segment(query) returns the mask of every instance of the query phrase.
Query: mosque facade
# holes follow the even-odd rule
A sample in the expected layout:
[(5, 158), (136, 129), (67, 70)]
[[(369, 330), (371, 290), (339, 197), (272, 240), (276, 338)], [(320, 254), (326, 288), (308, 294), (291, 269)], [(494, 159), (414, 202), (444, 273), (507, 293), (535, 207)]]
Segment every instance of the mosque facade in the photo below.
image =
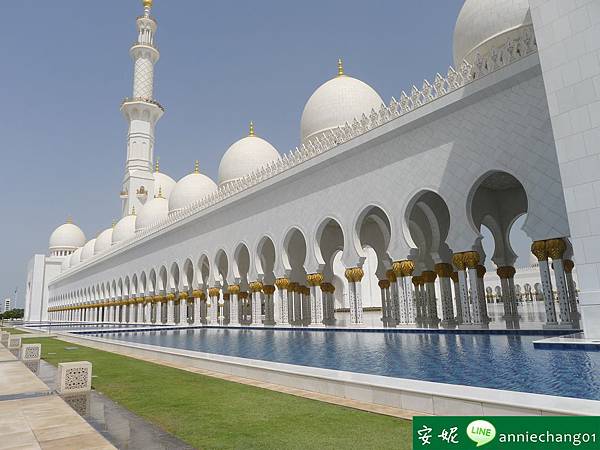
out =
[[(505, 320), (519, 322), (518, 302), (530, 298), (543, 304), (546, 328), (578, 328), (581, 320), (587, 334), (598, 333), (600, 288), (594, 284), (600, 276), (593, 259), (584, 258), (576, 288), (574, 261), (580, 261), (581, 239), (570, 231), (583, 220), (572, 211), (571, 193), (563, 183), (565, 157), (558, 145), (555, 95), (548, 91), (555, 61), (540, 49), (555, 45), (546, 29), (553, 18), (546, 13), (550, 0), (466, 0), (454, 30), (454, 65), (384, 101), (371, 86), (345, 73), (341, 60), (335, 77), (321, 85), (306, 102), (300, 123), (301, 143), (292, 152), (280, 153), (250, 125), (248, 135), (231, 145), (222, 157), (216, 182), (195, 168), (193, 172), (176, 182), (157, 167), (154, 154), (155, 130), (164, 110), (153, 94), (155, 66), (161, 56), (156, 45), (157, 23), (151, 14), (152, 0), (144, 0), (144, 14), (137, 19), (137, 41), (129, 50), (134, 63), (133, 94), (120, 105), (129, 126), (125, 170), (121, 191), (122, 219), (91, 240), (73, 223), (64, 223), (51, 234), (48, 255), (35, 255), (27, 269), (26, 320), (39, 320), (184, 325), (252, 326), (339, 326), (338, 315), (347, 314), (344, 326), (363, 327), (365, 310), (379, 311), (381, 327), (417, 326), (487, 327), (489, 303), (502, 303)], [(524, 273), (514, 268), (517, 257), (508, 238), (513, 223), (526, 214), (523, 230), (531, 240), (533, 263)], [(481, 243), (483, 226), (492, 231), (495, 253), (486, 255)], [(583, 236), (600, 251), (600, 237)], [(497, 273), (486, 275), (486, 260), (492, 261)]]

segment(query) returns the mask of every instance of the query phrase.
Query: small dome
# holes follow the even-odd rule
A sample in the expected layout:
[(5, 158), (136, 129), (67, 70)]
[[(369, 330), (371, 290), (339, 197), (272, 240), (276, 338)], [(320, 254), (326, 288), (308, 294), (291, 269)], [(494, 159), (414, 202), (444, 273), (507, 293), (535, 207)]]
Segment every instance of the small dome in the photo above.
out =
[(112, 239), (113, 227), (112, 227), (105, 230), (99, 234), (96, 240), (94, 251), (95, 255), (99, 254), (107, 250), (111, 247), (112, 243)]
[(81, 247), (74, 251), (70, 257), (70, 267), (72, 268), (79, 264), (81, 261), (81, 259), (82, 247)]
[(159, 171), (159, 165), (157, 161), (153, 175), (154, 179), (154, 190), (155, 196), (158, 192), (159, 188), (160, 188), (162, 192), (162, 196), (167, 199), (171, 196), (170, 195), (176, 184), (176, 182), (169, 176)]
[(167, 218), (168, 216), (168, 211), (169, 203), (167, 199), (162, 196), (161, 188), (158, 195), (146, 203), (142, 208), (136, 220), (136, 231), (142, 230), (154, 224)]
[(301, 140), (304, 142), (326, 131), (343, 125), (347, 122), (352, 123), (356, 117), (359, 121), (363, 113), (369, 115), (372, 109), (378, 110), (384, 102), (375, 90), (365, 83), (357, 79), (344, 75), (341, 61), (338, 61), (338, 76), (321, 85), (312, 95), (307, 102), (303, 111), (301, 121)]
[(68, 222), (56, 228), (49, 238), (49, 250), (74, 250), (85, 245), (86, 238), (84, 233), (79, 227), (68, 221)]
[(94, 254), (95, 245), (96, 239), (91, 239), (84, 245), (82, 250), (81, 257), (81, 261), (84, 261), (91, 258)]
[(172, 212), (183, 208), (193, 203), (202, 199), (216, 190), (217, 190), (217, 186), (212, 179), (205, 175), (200, 173), (198, 167), (197, 161), (194, 172), (184, 177), (178, 181), (169, 199), (169, 211)]
[(120, 219), (116, 224), (113, 230), (112, 235), (112, 243), (113, 245), (119, 242), (124, 241), (131, 238), (135, 236), (136, 224), (137, 216), (133, 213)]
[(454, 61), (456, 68), (465, 60), (473, 62), (477, 53), (484, 55), (492, 48), (502, 46), (506, 40), (519, 32), (521, 28), (532, 24), (528, 0), (466, 0), (460, 12), (455, 26), (453, 43), (454, 51)]
[(249, 136), (243, 138), (232, 144), (222, 157), (219, 167), (219, 186), (240, 178), (263, 166), (272, 161), (277, 160), (280, 156), (278, 152), (270, 143), (254, 134), (254, 128), (251, 122)]

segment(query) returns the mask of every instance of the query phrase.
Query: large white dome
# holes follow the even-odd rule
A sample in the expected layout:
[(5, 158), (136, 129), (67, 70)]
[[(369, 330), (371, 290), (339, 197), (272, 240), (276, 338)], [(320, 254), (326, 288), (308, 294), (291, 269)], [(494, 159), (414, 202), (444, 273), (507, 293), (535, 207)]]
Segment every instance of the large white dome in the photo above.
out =
[(277, 150), (267, 141), (255, 135), (251, 123), (251, 128), (250, 135), (239, 140), (230, 146), (223, 156), (219, 166), (219, 184), (221, 185), (238, 179), (265, 165), (266, 164), (279, 158), (280, 156)]
[(84, 261), (90, 259), (93, 255), (94, 257), (94, 252), (96, 239), (91, 239), (84, 245), (82, 250), (81, 257), (81, 261)]
[(344, 75), (340, 61), (338, 76), (321, 85), (311, 96), (304, 107), (301, 120), (301, 141), (306, 141), (326, 131), (343, 125), (347, 122), (351, 124), (356, 117), (359, 121), (363, 113), (368, 116), (373, 108), (378, 111), (383, 102), (378, 93), (366, 83), (352, 77)]
[(169, 176), (159, 171), (158, 170), (158, 166), (153, 174), (154, 180), (154, 191), (155, 195), (157, 195), (160, 187), (160, 189), (163, 197), (168, 199), (170, 195), (176, 184), (176, 182)]
[(173, 190), (169, 199), (169, 211), (171, 212), (176, 211), (202, 199), (216, 190), (217, 186), (214, 181), (204, 174), (199, 173), (198, 167), (196, 163), (195, 171), (179, 180)]
[(153, 198), (144, 205), (138, 215), (136, 221), (136, 231), (144, 229), (152, 225), (157, 222), (164, 220), (168, 217), (168, 210), (169, 204), (168, 200), (159, 194), (159, 196)]
[(120, 219), (116, 224), (113, 230), (112, 235), (112, 245), (122, 241), (132, 238), (135, 234), (137, 216), (134, 214), (130, 214)]
[(466, 0), (459, 14), (454, 31), (454, 61), (457, 68), (465, 59), (471, 63), (477, 54), (485, 54), (493, 47), (502, 46), (506, 40), (519, 32), (522, 27), (532, 24), (528, 0)]
[(96, 239), (94, 251), (95, 255), (103, 252), (107, 250), (111, 247), (112, 243), (112, 239), (113, 227), (111, 227), (101, 232)]
[(77, 226), (68, 221), (54, 230), (49, 239), (49, 246), (50, 250), (74, 250), (85, 245), (86, 237), (82, 230)]

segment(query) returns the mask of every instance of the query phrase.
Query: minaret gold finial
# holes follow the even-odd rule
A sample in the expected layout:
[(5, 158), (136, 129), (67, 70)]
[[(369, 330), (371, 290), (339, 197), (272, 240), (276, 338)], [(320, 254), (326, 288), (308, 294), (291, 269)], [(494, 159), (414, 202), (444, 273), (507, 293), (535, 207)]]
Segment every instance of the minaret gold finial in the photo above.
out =
[(159, 171), (159, 158), (157, 158), (155, 164), (155, 172), (158, 173)]
[(116, 225), (116, 221), (114, 218), (112, 221), (112, 227), (113, 229)]
[(195, 174), (199, 174), (199, 162), (197, 159), (195, 162), (194, 168), (194, 172)]
[(249, 126), (249, 136), (255, 136), (255, 132), (254, 125), (253, 121), (250, 121)]
[(145, 9), (151, 9), (153, 5), (153, 0), (142, 0), (143, 5)]
[(338, 61), (337, 65), (338, 69), (338, 76), (342, 76), (344, 75), (344, 71), (342, 58), (339, 58)]
[(132, 206), (131, 216), (132, 215), (136, 215), (136, 213), (135, 206)]

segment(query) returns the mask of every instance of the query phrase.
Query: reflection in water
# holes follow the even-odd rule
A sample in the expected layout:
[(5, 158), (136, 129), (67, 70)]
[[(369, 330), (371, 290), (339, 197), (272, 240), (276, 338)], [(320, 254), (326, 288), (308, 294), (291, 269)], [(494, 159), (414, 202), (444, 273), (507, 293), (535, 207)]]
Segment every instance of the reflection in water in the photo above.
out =
[[(143, 450), (191, 449), (192, 448), (178, 439), (149, 423), (102, 395), (92, 390), (92, 392), (62, 396), (63, 400), (68, 404), (89, 423), (118, 449)], [(56, 375), (57, 369), (44, 361), (38, 362), (36, 367), (38, 377), (42, 379), (51, 389), (55, 389)]]
[(378, 332), (245, 329), (226, 329), (165, 330), (164, 331), (105, 333), (99, 337), (234, 356), (379, 375), (439, 382), (600, 400), (600, 352), (588, 352), (577, 350), (550, 350), (534, 349), (533, 342), (543, 336), (490, 334), (398, 333)]

